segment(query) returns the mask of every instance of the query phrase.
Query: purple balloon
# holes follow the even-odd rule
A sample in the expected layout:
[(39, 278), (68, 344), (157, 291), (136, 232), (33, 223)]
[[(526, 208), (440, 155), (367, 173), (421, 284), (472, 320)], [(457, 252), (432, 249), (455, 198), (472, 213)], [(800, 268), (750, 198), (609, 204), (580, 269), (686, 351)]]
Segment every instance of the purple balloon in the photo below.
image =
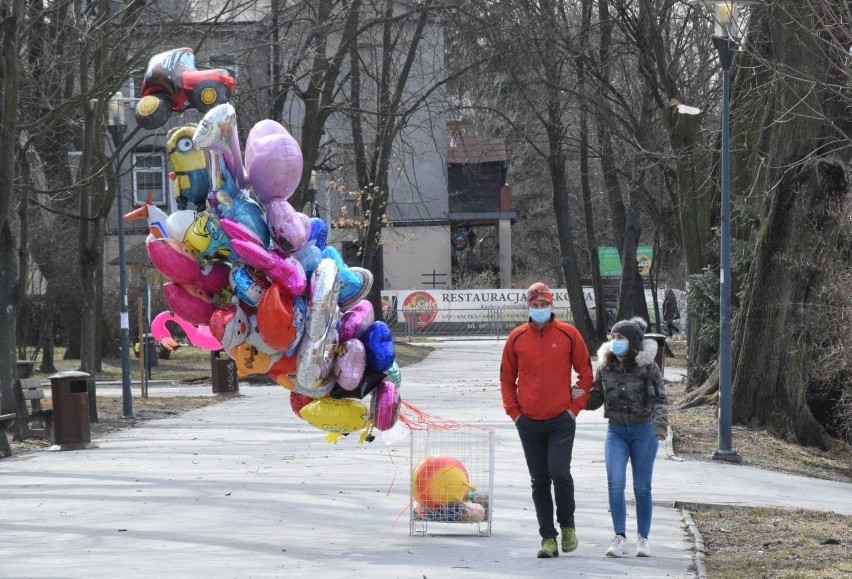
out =
[(254, 155), (254, 144), (259, 138), (270, 135), (277, 134), (289, 134), (284, 126), (274, 120), (266, 119), (255, 124), (248, 134), (246, 142), (245, 160), (246, 166), (250, 163)]
[(276, 133), (269, 135), (263, 136), (253, 141), (251, 160), (247, 162), (248, 178), (256, 198), (265, 205), (273, 199), (287, 199), (293, 194), (299, 183), (302, 175), (303, 161), (302, 153), (296, 140), (288, 133)]
[(398, 390), (394, 384), (388, 380), (384, 380), (376, 389), (373, 393), (373, 398), (371, 402), (371, 408), (372, 420), (377, 430), (384, 431), (390, 430), (397, 422), (400, 413), (401, 399)]
[(278, 248), (287, 252), (292, 252), (303, 247), (307, 243), (310, 232), (310, 222), (308, 216), (297, 211), (285, 199), (278, 198), (270, 200), (267, 204), (266, 222), (272, 239)]
[(341, 342), (345, 342), (351, 339), (361, 339), (369, 327), (375, 320), (373, 306), (368, 300), (362, 300), (341, 315), (339, 332)]
[(348, 391), (355, 390), (359, 385), (364, 373), (366, 365), (366, 352), (363, 343), (356, 339), (352, 339), (341, 343), (341, 352), (334, 362), (334, 369), (335, 381), (344, 389)]

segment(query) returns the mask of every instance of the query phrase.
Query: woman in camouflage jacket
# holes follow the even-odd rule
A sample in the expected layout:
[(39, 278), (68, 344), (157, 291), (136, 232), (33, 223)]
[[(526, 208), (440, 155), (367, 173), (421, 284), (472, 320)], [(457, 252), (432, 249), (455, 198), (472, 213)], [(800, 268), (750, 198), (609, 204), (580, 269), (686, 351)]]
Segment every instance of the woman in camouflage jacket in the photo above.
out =
[(654, 339), (643, 340), (647, 323), (640, 317), (614, 324), (611, 333), (612, 341), (602, 345), (598, 352), (598, 367), (586, 408), (592, 411), (604, 405), (604, 416), (609, 420), (605, 443), (605, 460), (607, 473), (609, 504), (615, 534), (606, 556), (622, 556), (628, 553), (626, 534), (626, 505), (625, 494), (627, 461), (631, 461), (638, 533), (636, 556), (647, 556), (651, 554), (648, 538), (651, 526), (652, 510), (651, 481), (659, 441), (665, 440), (668, 425), (667, 416), (667, 400), (661, 371), (655, 361), (658, 347)]

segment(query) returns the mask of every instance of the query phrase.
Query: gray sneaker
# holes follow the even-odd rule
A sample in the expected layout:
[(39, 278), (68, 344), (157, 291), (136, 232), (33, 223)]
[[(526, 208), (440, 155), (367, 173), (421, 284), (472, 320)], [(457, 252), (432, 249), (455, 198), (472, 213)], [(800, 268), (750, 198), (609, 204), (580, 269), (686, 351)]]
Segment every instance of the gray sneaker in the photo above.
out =
[(606, 552), (606, 556), (613, 557), (620, 557), (628, 554), (628, 543), (625, 537), (616, 534)]
[(637, 535), (637, 546), (636, 557), (651, 557), (651, 550), (648, 538)]

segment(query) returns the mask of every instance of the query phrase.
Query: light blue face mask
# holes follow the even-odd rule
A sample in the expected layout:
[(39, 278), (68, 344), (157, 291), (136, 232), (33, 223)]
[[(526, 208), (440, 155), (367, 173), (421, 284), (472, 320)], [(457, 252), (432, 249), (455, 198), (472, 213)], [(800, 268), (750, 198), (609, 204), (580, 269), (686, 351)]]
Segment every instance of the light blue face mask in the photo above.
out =
[(534, 323), (544, 323), (550, 320), (551, 314), (551, 308), (529, 308), (529, 316)]
[(612, 340), (611, 345), (611, 349), (614, 354), (618, 357), (624, 357), (628, 352), (629, 348), (629, 344), (627, 340), (621, 339), (616, 340)]

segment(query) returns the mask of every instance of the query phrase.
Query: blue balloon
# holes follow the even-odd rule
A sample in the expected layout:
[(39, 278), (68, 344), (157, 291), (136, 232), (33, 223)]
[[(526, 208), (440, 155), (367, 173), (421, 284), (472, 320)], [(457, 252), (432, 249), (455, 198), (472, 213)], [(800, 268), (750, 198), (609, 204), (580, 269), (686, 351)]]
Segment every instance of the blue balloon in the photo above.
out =
[(328, 226), (319, 216), (310, 218), (311, 231), (309, 237), (309, 239), (314, 241), (315, 245), (320, 249), (324, 248), (326, 244), (328, 235)]
[(390, 328), (383, 321), (377, 321), (370, 325), (367, 329), (363, 337), (363, 341), (366, 351), (366, 369), (373, 372), (377, 372), (386, 373), (392, 366), (394, 362), (395, 353), (392, 334)]
[(327, 246), (322, 249), (322, 257), (332, 259), (338, 265), (338, 276), (340, 283), (340, 288), (338, 298), (338, 304), (349, 303), (360, 293), (366, 282), (361, 276), (344, 263), (342, 257), (334, 247)]

